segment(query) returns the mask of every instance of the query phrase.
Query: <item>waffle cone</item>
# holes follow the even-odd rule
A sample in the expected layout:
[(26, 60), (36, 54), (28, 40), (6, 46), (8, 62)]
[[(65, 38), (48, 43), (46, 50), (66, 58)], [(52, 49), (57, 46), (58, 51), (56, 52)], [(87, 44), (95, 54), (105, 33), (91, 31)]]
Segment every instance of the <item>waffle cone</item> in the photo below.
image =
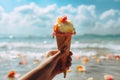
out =
[(71, 42), (71, 35), (67, 36), (69, 35), (61, 35), (63, 36), (56, 35), (56, 38), (58, 50), (62, 51), (65, 47), (66, 50), (64, 54), (63, 52), (62, 58), (60, 60), (62, 64), (61, 70), (65, 71), (64, 72), (64, 79), (66, 76), (66, 71), (67, 73), (66, 67), (66, 63), (67, 57), (69, 54)]

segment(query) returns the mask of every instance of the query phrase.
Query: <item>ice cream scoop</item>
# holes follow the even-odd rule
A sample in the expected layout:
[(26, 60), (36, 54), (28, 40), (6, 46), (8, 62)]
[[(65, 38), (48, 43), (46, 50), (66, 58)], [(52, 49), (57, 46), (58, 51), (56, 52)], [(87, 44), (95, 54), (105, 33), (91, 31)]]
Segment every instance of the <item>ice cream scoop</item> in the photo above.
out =
[(57, 19), (57, 20), (53, 28), (53, 36), (54, 38), (55, 34), (65, 34), (63, 35), (68, 34), (76, 34), (76, 32), (74, 27), (71, 21), (69, 20), (67, 20), (67, 16), (63, 16), (58, 18)]

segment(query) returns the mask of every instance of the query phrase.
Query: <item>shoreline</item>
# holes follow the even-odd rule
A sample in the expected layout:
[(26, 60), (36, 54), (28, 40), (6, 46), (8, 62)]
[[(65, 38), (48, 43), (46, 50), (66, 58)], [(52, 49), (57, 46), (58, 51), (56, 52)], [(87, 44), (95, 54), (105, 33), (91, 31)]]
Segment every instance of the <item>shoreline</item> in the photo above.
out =
[[(120, 79), (119, 75), (120, 77), (119, 71), (120, 73), (119, 65), (120, 67), (120, 59), (114, 58), (115, 57), (111, 58), (112, 56), (109, 55), (109, 59), (107, 55), (105, 59), (105, 55), (103, 59), (101, 56), (101, 60), (100, 62), (96, 62), (96, 60), (95, 56), (91, 56), (87, 58), (89, 58), (89, 61), (84, 64), (82, 62), (82, 57), (78, 58), (77, 57), (73, 55), (72, 57), (73, 61), (72, 62), (71, 71), (67, 73), (67, 77), (65, 79), (63, 78), (63, 74), (61, 74), (55, 77), (54, 80), (86, 80), (89, 78), (93, 78), (95, 80), (104, 80), (104, 76), (108, 74), (114, 76), (114, 79), (116, 80), (120, 80)], [(35, 64), (33, 62), (35, 58), (29, 58), (29, 55), (27, 59), (28, 63), (26, 64), (24, 64), (20, 65), (19, 62), (21, 59), (20, 57), (14, 58), (10, 60), (7, 61), (7, 60), (4, 61), (3, 59), (5, 58), (1, 58), (3, 61), (0, 62), (0, 68), (2, 69), (0, 73), (0, 80), (7, 80), (7, 77), (6, 76), (9, 71), (9, 70), (13, 69), (19, 74), (21, 75), (18, 78), (23, 75), (27, 72), (34, 68), (35, 67), (40, 64), (41, 61), (39, 59), (39, 62)], [(86, 69), (86, 71), (82, 72), (76, 71), (76, 66), (80, 66), (80, 65), (84, 66)]]

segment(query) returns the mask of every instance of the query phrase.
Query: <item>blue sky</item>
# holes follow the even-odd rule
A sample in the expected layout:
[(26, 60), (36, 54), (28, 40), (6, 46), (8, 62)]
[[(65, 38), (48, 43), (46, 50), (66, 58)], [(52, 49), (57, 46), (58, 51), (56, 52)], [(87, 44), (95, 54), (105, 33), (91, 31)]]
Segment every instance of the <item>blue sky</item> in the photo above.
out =
[(68, 17), (73, 23), (78, 34), (120, 34), (120, 0), (4, 0), (0, 0), (0, 34), (4, 34), (23, 35), (40, 35), (44, 33), (46, 34), (50, 34), (52, 30), (52, 26), (53, 26), (55, 22), (57, 17), (63, 15), (67, 15)]
[(6, 12), (10, 12), (16, 7), (18, 7), (24, 5), (30, 4), (32, 2), (36, 3), (37, 5), (41, 7), (45, 7), (49, 5), (56, 4), (60, 7), (63, 6), (71, 4), (72, 6), (76, 7), (83, 4), (88, 5), (94, 5), (99, 9), (98, 12), (99, 10), (102, 11), (112, 8), (115, 9), (120, 9), (120, 5), (119, 7), (120, 3), (120, 0), (12, 0), (14, 1), (8, 0), (3, 0), (5, 1), (1, 0), (0, 1), (0, 5), (4, 8)]

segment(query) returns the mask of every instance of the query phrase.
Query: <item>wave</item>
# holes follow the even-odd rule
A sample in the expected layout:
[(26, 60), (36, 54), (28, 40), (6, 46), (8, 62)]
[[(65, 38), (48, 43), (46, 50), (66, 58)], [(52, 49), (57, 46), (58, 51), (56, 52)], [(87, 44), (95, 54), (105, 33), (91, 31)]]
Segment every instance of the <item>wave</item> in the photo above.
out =
[[(18, 39), (27, 39), (36, 38), (34, 39), (39, 38), (47, 38), (53, 36), (50, 34), (48, 35), (0, 35), (0, 39), (13, 39), (11, 38)], [(113, 34), (107, 35), (93, 34), (78, 34), (74, 37), (89, 37), (87, 38), (93, 37), (95, 37), (98, 38), (96, 37), (101, 38), (120, 38), (120, 34)]]
[[(12, 52), (10, 51), (16, 51), (15, 53), (19, 53), (19, 52), (27, 54), (25, 53), (39, 53), (39, 52), (41, 53), (52, 49), (56, 49), (57, 47), (55, 39), (53, 39), (52, 40), (51, 35), (49, 35), (43, 36), (45, 35), (39, 36), (15, 36), (9, 35), (11, 36), (4, 36), (0, 37), (0, 53), (5, 51), (5, 53), (14, 53)], [(89, 34), (85, 34), (83, 35), (79, 35), (73, 36), (71, 45), (71, 49), (76, 53), (82, 54), (83, 53), (84, 53), (84, 52), (80, 52), (81, 51), (87, 50), (89, 52), (85, 52), (86, 53), (90, 54), (97, 53), (93, 51), (97, 51), (98, 49), (103, 50), (111, 50), (120, 52), (120, 35), (95, 35)]]
[(45, 41), (42, 43), (36, 42), (32, 43), (26, 42), (28, 43), (24, 42), (10, 42), (12, 43), (6, 42), (0, 43), (0, 48), (3, 49), (8, 48), (6, 49), (15, 48), (17, 49), (18, 48), (22, 49), (26, 48), (33, 49), (48, 48), (52, 48), (56, 47), (56, 44), (52, 45), (54, 44), (49, 44)]
[[(45, 52), (49, 50), (56, 49), (57, 47), (56, 43), (49, 43), (51, 44), (45, 43), (32, 43), (16, 42), (9, 43), (7, 42), (3, 42), (5, 43), (0, 43), (0, 56), (5, 57), (7, 60), (8, 56), (10, 58), (15, 58), (17, 54), (21, 54), (26, 55), (30, 57), (42, 57)], [(71, 49), (74, 54), (82, 55), (85, 56), (89, 56), (94, 55), (98, 53), (101, 53), (101, 50), (107, 52), (105, 51), (111, 52), (112, 50), (112, 53), (120, 53), (120, 45), (118, 44), (110, 44), (112, 43), (108, 44), (110, 43), (105, 44), (97, 43), (83, 43), (75, 42), (77, 43), (72, 43), (71, 45)]]
[(73, 48), (85, 49), (86, 48), (92, 48), (96, 49), (94, 48), (99, 49), (109, 49), (116, 50), (120, 50), (120, 45), (114, 44), (108, 44), (94, 43), (78, 43), (80, 44), (77, 43), (75, 44), (73, 44), (72, 47)]
[[(57, 47), (56, 43), (52, 42), (54, 43), (47, 43), (45, 40), (43, 43), (39, 42), (30, 42), (32, 43), (26, 42), (10, 42), (12, 43), (6, 42), (0, 43), (0, 49), (34, 49), (32, 50), (37, 49), (52, 49)], [(75, 42), (77, 43), (72, 43), (71, 46), (71, 48), (77, 49), (94, 48), (99, 49), (97, 48), (107, 49), (120, 50), (120, 45), (119, 44), (105, 43), (83, 43)]]
[(45, 38), (53, 36), (51, 35), (53, 34), (49, 35), (0, 35), (0, 39), (27, 39), (36, 38), (34, 39), (39, 38)]
[(89, 34), (85, 34), (83, 35), (79, 35), (73, 36), (73, 40), (78, 40), (91, 41), (91, 40), (95, 41), (95, 40), (99, 41), (103, 41), (106, 40), (104, 41), (115, 40), (113, 41), (119, 40), (120, 42), (120, 35), (97, 35)]
[(39, 52), (34, 52), (34, 53), (29, 51), (27, 52), (20, 51), (12, 50), (8, 52), (4, 51), (1, 51), (0, 54), (0, 58), (9, 59), (14, 59), (19, 57), (26, 56), (30, 58), (33, 58), (42, 59), (44, 53), (45, 54), (45, 52), (43, 53)]
[(120, 37), (120, 34), (111, 34), (107, 35), (109, 34), (104, 35), (96, 34), (84, 34), (80, 36), (85, 36), (98, 37)]

